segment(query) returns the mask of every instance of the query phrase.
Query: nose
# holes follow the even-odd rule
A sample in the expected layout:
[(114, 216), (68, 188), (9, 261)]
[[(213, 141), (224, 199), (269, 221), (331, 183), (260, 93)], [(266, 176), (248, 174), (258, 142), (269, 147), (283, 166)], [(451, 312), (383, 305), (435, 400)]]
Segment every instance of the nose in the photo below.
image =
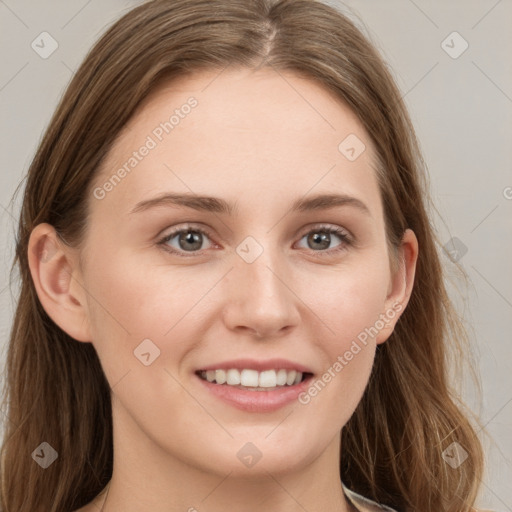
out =
[(248, 263), (242, 259), (237, 257), (234, 268), (226, 277), (225, 299), (223, 311), (223, 319), (227, 328), (238, 333), (248, 333), (256, 337), (264, 339), (280, 336), (299, 324), (300, 316), (299, 305), (301, 301), (294, 291), (294, 285), (291, 271), (284, 260), (283, 256), (266, 249), (253, 263)]

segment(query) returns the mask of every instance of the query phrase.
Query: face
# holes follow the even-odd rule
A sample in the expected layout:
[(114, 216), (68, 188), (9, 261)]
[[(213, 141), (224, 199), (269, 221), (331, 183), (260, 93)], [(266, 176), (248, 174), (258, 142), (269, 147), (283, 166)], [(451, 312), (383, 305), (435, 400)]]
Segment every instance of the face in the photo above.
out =
[[(84, 289), (84, 309), (89, 332), (112, 390), (114, 421), (123, 426), (115, 433), (129, 443), (157, 447), (164, 455), (216, 474), (290, 471), (338, 448), (339, 433), (354, 411), (369, 379), (376, 346), (388, 337), (399, 314), (394, 276), (390, 272), (382, 204), (373, 165), (375, 151), (359, 120), (345, 105), (314, 83), (294, 75), (265, 69), (203, 73), (158, 87), (128, 124), (96, 177), (89, 201), (90, 218), (81, 256), (80, 279)], [(250, 456), (262, 459), (250, 469)], [(201, 201), (196, 196), (215, 198)]]

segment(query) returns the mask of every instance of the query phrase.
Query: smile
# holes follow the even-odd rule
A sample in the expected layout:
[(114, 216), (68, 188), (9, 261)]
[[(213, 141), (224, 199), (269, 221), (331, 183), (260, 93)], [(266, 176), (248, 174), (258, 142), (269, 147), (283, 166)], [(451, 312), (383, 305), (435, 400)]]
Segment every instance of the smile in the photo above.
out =
[(267, 391), (284, 387), (296, 385), (303, 381), (309, 374), (294, 370), (280, 369), (271, 369), (260, 372), (252, 369), (230, 369), (226, 370), (220, 369), (215, 370), (199, 371), (198, 374), (201, 379), (220, 385), (225, 385), (253, 391)]
[(262, 413), (275, 411), (298, 400), (298, 396), (307, 389), (314, 374), (308, 367), (285, 359), (272, 359), (263, 361), (254, 359), (238, 359), (229, 361), (219, 362), (201, 368), (195, 371), (195, 375), (203, 391), (223, 403), (244, 411)]

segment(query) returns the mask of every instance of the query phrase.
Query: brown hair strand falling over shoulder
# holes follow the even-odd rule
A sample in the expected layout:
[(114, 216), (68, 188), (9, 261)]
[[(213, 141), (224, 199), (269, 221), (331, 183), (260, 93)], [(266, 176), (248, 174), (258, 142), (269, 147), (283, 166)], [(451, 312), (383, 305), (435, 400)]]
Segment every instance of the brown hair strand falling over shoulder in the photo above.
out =
[[(341, 480), (351, 489), (397, 510), (469, 512), (476, 498), (484, 463), (481, 446), (461, 405), (456, 405), (448, 384), (446, 350), (450, 343), (463, 355), (464, 330), (448, 298), (436, 245), (436, 237), (427, 214), (427, 189), (421, 156), (411, 123), (398, 90), (378, 53), (351, 21), (335, 9), (315, 0), (153, 0), (134, 8), (108, 29), (89, 53), (68, 86), (29, 168), (18, 231), (15, 262), (20, 270), (21, 288), (8, 350), (6, 392), (8, 422), (2, 450), (1, 503), (3, 512), (68, 512), (86, 504), (103, 489), (111, 477), (113, 456), (110, 389), (92, 344), (75, 342), (52, 322), (39, 303), (29, 270), (27, 250), (30, 233), (38, 223), (49, 222), (69, 245), (79, 245), (87, 225), (87, 206), (92, 180), (123, 127), (158, 83), (203, 69), (271, 66), (276, 70), (288, 70), (313, 80), (333, 93), (356, 113), (374, 143), (379, 162), (377, 175), (384, 206), (387, 239), (391, 249), (398, 246), (405, 228), (414, 230), (420, 248), (412, 297), (389, 340), (377, 349), (373, 371), (360, 404), (342, 432)], [(29, 456), (44, 439), (59, 452), (59, 463), (43, 471)], [(455, 471), (443, 461), (442, 451), (455, 440), (470, 454), (466, 462)]]

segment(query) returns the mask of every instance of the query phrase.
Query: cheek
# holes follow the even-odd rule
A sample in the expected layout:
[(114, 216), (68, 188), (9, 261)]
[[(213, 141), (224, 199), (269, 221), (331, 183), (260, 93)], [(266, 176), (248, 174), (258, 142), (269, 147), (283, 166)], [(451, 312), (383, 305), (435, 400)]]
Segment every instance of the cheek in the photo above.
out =
[(326, 331), (325, 345), (332, 354), (337, 354), (341, 350), (347, 349), (350, 342), (361, 334), (360, 338), (364, 338), (364, 333), (374, 325), (384, 311), (390, 277), (385, 254), (366, 257), (355, 258), (351, 264), (323, 276), (303, 285), (302, 296), (309, 297), (311, 308), (321, 321)]
[(166, 333), (198, 303), (203, 295), (215, 284), (216, 275), (201, 274), (191, 267), (175, 267), (167, 266), (160, 260), (157, 264), (129, 251), (120, 250), (108, 257), (103, 265), (91, 265), (87, 273), (87, 286), (98, 300), (93, 302), (101, 303), (102, 308), (107, 315), (103, 314), (101, 320), (116, 324), (137, 337), (153, 335), (160, 338)]
[(307, 289), (316, 291), (313, 295), (309, 292), (311, 308), (321, 321), (314, 323), (321, 329), (321, 333), (311, 331), (311, 339), (315, 339), (318, 351), (323, 357), (323, 371), (308, 390), (302, 403), (316, 402), (314, 406), (321, 417), (330, 418), (337, 424), (345, 424), (355, 409), (363, 393), (372, 369), (376, 345), (376, 337), (383, 326), (381, 318), (384, 311), (389, 282), (389, 269), (384, 255), (371, 258), (362, 258), (350, 266), (317, 281), (314, 287), (312, 282), (304, 284), (304, 295)]
[(169, 273), (168, 278), (162, 268), (150, 270), (135, 259), (118, 254), (114, 257), (104, 258), (105, 264), (100, 266), (90, 265), (86, 272), (84, 285), (88, 292), (88, 305), (93, 343), (101, 360), (107, 377), (111, 383), (116, 381), (130, 369), (139, 368), (142, 362), (137, 359), (138, 347), (150, 349), (151, 357), (158, 356), (158, 362), (162, 364), (172, 352), (172, 359), (179, 362), (187, 348), (186, 343), (175, 343), (176, 338), (186, 341), (188, 339), (183, 330), (198, 324), (194, 321), (195, 307), (205, 291), (205, 283), (188, 279), (180, 272)]

